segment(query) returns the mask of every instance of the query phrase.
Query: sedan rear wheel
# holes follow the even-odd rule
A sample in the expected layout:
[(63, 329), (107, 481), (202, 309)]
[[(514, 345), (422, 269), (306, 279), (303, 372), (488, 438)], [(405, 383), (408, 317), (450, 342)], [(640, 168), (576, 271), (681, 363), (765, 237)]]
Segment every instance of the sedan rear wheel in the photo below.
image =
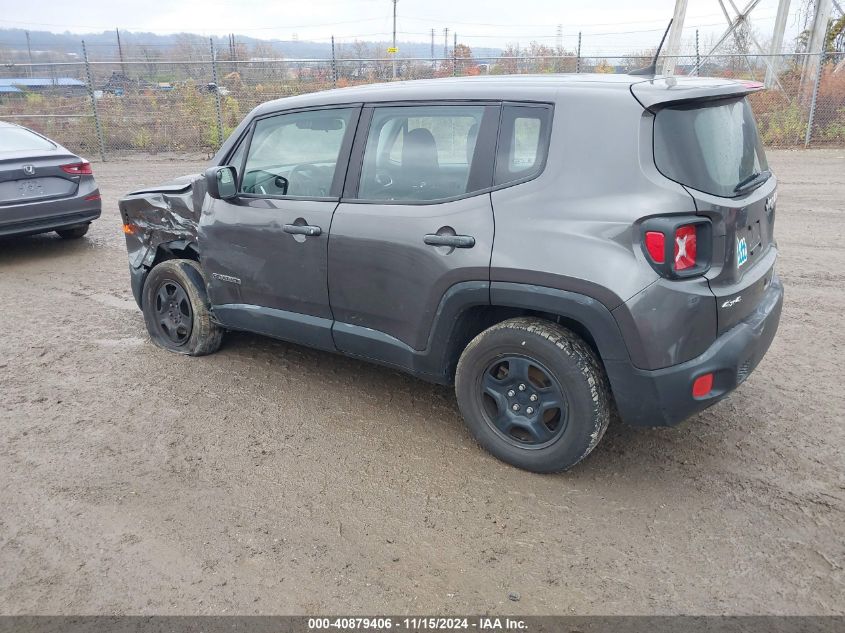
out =
[(55, 232), (63, 239), (78, 239), (86, 235), (90, 227), (90, 222), (80, 226), (64, 229), (60, 229)]

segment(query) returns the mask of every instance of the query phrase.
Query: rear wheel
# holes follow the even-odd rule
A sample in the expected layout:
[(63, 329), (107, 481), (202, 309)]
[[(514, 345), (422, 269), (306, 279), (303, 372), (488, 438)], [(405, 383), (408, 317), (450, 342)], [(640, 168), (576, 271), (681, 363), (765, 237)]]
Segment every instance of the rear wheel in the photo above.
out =
[(604, 372), (591, 348), (577, 335), (555, 323), (533, 318), (517, 318), (500, 323), (479, 334), (462, 353), (456, 373), (456, 392), (459, 406), (469, 429), (480, 444), (498, 458), (523, 469), (544, 473), (565, 470), (575, 465), (590, 453), (604, 434), (610, 419), (610, 392)]
[(78, 239), (86, 235), (90, 227), (90, 223), (86, 223), (86, 224), (79, 226), (66, 229), (62, 229), (55, 231), (62, 239)]
[(222, 340), (222, 330), (211, 318), (203, 276), (197, 263), (191, 260), (175, 259), (160, 263), (150, 271), (144, 285), (142, 306), (147, 329), (153, 342), (160, 347), (175, 352), (195, 356), (207, 355), (218, 350)]

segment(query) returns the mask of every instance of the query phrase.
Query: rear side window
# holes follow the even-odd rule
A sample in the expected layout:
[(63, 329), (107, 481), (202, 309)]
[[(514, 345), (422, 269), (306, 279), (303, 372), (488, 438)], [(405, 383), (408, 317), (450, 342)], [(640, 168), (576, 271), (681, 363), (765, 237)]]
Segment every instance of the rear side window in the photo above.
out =
[(56, 146), (51, 142), (23, 128), (17, 127), (10, 127), (0, 126), (0, 152), (27, 151), (47, 151), (55, 149)]
[(656, 114), (654, 126), (654, 159), (658, 170), (667, 177), (691, 188), (721, 197), (734, 197), (739, 195), (735, 190), (739, 184), (769, 168), (749, 103), (744, 97), (705, 103), (689, 104), (665, 107)]
[(548, 106), (506, 105), (503, 110), (495, 172), (495, 184), (500, 185), (533, 178), (541, 172), (545, 164), (548, 148), (552, 109)]
[[(420, 106), (375, 107), (365, 147), (358, 198), (370, 200), (410, 201), (428, 201), (449, 198), (469, 193), (477, 189), (472, 177), (474, 166), (479, 159), (476, 155), (476, 145), (484, 116), (488, 108), (483, 105), (428, 105)], [(487, 188), (490, 181), (488, 171)]]

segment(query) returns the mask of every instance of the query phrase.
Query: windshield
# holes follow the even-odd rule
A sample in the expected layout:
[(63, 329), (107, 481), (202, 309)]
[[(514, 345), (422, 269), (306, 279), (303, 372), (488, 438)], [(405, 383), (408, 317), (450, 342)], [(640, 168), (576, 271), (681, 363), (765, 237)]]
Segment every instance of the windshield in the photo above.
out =
[(667, 177), (689, 187), (720, 197), (736, 197), (746, 191), (738, 185), (761, 180), (753, 177), (769, 169), (750, 106), (745, 98), (727, 100), (671, 106), (661, 109), (656, 116), (654, 130), (654, 157), (657, 168)]
[(0, 126), (0, 152), (25, 151), (32, 151), (51, 150), (55, 148), (55, 145), (49, 141), (23, 128), (14, 126)]

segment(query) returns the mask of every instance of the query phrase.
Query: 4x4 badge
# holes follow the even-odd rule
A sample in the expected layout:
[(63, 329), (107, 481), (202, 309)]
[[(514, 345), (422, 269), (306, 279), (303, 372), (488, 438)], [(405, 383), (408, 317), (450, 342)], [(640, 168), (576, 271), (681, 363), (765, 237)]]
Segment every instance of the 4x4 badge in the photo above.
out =
[(745, 238), (741, 238), (737, 240), (737, 268), (741, 267), (747, 261), (748, 257), (748, 252), (747, 243)]

